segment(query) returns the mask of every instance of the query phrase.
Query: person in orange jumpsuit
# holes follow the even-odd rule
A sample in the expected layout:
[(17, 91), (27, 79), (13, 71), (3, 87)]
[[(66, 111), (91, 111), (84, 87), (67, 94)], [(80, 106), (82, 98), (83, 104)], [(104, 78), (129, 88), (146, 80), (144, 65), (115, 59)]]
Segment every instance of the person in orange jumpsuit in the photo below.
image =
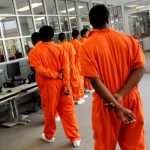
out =
[[(81, 35), (81, 37), (80, 42), (83, 43), (87, 41), (89, 34), (89, 30), (87, 29), (82, 29), (80, 33)], [(89, 93), (87, 92), (93, 92), (93, 88), (89, 80), (87, 79), (89, 78), (84, 78), (84, 84), (85, 92)]]
[[(59, 113), (64, 130), (69, 141), (73, 143), (74, 146), (80, 146), (80, 136), (78, 132), (78, 125), (75, 114), (73, 101), (72, 96), (70, 93), (70, 76), (69, 63), (69, 59), (65, 51), (61, 47), (54, 43), (53, 43), (52, 39), (54, 35), (54, 30), (52, 27), (48, 26), (44, 26), (40, 29), (39, 33), (42, 41), (42, 43), (34, 47), (34, 49), (31, 54), (34, 59), (30, 59), (31, 55), (29, 59), (30, 61), (30, 66), (35, 68), (36, 72), (41, 76), (37, 79), (41, 87), (40, 91), (42, 107), (44, 114), (44, 132), (41, 136), (42, 139), (48, 142), (54, 142), (56, 129), (55, 117), (56, 111)], [(55, 72), (57, 73), (62, 72), (63, 75), (61, 80), (57, 78), (53, 78), (52, 76)], [(54, 73), (52, 71), (53, 69)]]
[(79, 82), (81, 81), (77, 80), (81, 77), (80, 76), (77, 71), (75, 65), (75, 58), (76, 52), (72, 44), (71, 44), (66, 41), (66, 37), (64, 33), (60, 33), (59, 35), (59, 39), (60, 43), (59, 44), (67, 53), (69, 57), (70, 74), (70, 80), (72, 91), (73, 97), (76, 102), (77, 100), (77, 104), (81, 103), (80, 102), (80, 97), (81, 99), (80, 92), (80, 86)]
[[(37, 46), (42, 43), (41, 40), (40, 36), (38, 32), (34, 32), (31, 36), (31, 40), (33, 45), (36, 46)], [(41, 88), (39, 81), (41, 81), (37, 78), (40, 78), (40, 74), (38, 73), (39, 72), (35, 73), (35, 68), (31, 67), (30, 67), (33, 73), (32, 75), (34, 75), (36, 79), (37, 85), (39, 90), (39, 94), (40, 93), (42, 86)], [(53, 78), (58, 78), (62, 79), (62, 73), (59, 73), (51, 70), (50, 72), (49, 70), (49, 75)], [(35, 55), (32, 55), (32, 51), (35, 51), (33, 49), (35, 48), (31, 49), (29, 54), (28, 55), (29, 59), (30, 58), (31, 61), (31, 59), (34, 60), (33, 56)], [(60, 118), (58, 113), (56, 112), (55, 116), (55, 120), (58, 121), (60, 121)], [(30, 61), (28, 62), (30, 63)]]
[(108, 22), (109, 18), (109, 11), (105, 5), (96, 5), (91, 9), (89, 14), (90, 22), (94, 29), (90, 34), (89, 38), (82, 46), (80, 50), (80, 59), (82, 70), (83, 75), (89, 79), (92, 84), (95, 91), (93, 95), (94, 97), (92, 107), (92, 124), (94, 132), (94, 138), (95, 142), (94, 146), (94, 150), (115, 150), (117, 142), (119, 143), (121, 150), (145, 150), (144, 120), (143, 113), (142, 102), (141, 97), (138, 90), (138, 84), (142, 77), (144, 73), (144, 69), (145, 59), (142, 50), (137, 41), (130, 36), (119, 32), (107, 27)]
[[(82, 44), (78, 39), (79, 39), (79, 31), (78, 30), (74, 30), (72, 33), (72, 35), (73, 39), (69, 42), (74, 46), (75, 52), (76, 50), (75, 60), (75, 64), (77, 71), (79, 75), (79, 79), (80, 89), (80, 96), (81, 100), (80, 101), (81, 103), (85, 101), (83, 98), (87, 98), (87, 95), (84, 95), (84, 87), (83, 89), (84, 85), (84, 78), (81, 74), (81, 66), (79, 58), (79, 51)], [(78, 103), (78, 100), (77, 101)]]

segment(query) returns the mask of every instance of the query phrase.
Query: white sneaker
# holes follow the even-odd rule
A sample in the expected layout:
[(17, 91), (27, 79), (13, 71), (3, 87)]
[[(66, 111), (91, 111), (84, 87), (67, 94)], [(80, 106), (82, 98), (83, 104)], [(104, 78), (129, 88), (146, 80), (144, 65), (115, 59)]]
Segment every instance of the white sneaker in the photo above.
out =
[(56, 118), (55, 116), (55, 121), (58, 122), (60, 121), (60, 117), (58, 115)]
[(90, 90), (90, 94), (91, 93), (95, 92), (94, 88), (93, 90)]
[(83, 90), (86, 92), (84, 93), (89, 93), (91, 91), (87, 89)]
[(81, 142), (81, 140), (75, 140), (73, 143), (74, 148), (75, 147), (79, 147)]
[(84, 95), (83, 98), (88, 98), (88, 95)]
[(42, 133), (41, 138), (43, 140), (50, 143), (54, 143), (55, 142), (55, 138), (53, 136), (51, 139), (47, 139), (44, 133)]
[(76, 105), (79, 105), (85, 102), (85, 100), (81, 98), (80, 100), (74, 100)]

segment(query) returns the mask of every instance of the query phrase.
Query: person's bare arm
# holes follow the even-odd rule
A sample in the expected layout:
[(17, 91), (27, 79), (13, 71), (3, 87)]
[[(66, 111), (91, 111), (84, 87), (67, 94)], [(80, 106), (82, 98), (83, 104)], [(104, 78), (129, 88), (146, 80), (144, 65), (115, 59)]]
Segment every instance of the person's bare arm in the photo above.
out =
[(107, 103), (113, 103), (115, 105), (115, 109), (118, 115), (122, 121), (123, 122), (128, 123), (133, 122), (134, 119), (135, 121), (135, 115), (129, 110), (123, 107), (115, 98), (105, 85), (101, 80), (99, 77), (88, 77), (88, 78), (90, 81), (93, 87), (100, 97)]
[(134, 70), (129, 77), (127, 81), (124, 85), (119, 91), (114, 94), (115, 98), (117, 98), (119, 102), (120, 101), (138, 84), (139, 83), (143, 76), (145, 71), (145, 69), (146, 68), (142, 67), (141, 68)]

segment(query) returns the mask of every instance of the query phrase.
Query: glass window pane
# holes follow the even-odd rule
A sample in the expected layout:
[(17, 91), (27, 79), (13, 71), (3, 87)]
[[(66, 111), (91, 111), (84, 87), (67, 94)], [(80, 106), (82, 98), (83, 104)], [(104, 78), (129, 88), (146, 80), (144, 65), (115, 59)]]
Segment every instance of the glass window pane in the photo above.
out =
[(68, 17), (60, 17), (61, 27), (63, 32), (68, 31), (69, 31), (69, 24)]
[(16, 17), (5, 17), (1, 20), (3, 33), (5, 38), (11, 37), (15, 37), (19, 36), (19, 33), (17, 23)]
[(14, 10), (12, 0), (0, 0), (0, 14), (14, 14)]
[(49, 25), (53, 27), (55, 30), (55, 32), (59, 32), (60, 31), (59, 26), (58, 19), (59, 18), (55, 17), (52, 16), (48, 18), (49, 20)]
[(71, 25), (72, 30), (78, 29), (77, 17), (71, 16), (73, 17), (69, 17)]
[[(2, 28), (1, 19), (0, 21), (0, 29)], [(0, 32), (0, 38), (2, 38), (1, 31), (1, 29)]]
[(7, 40), (5, 41), (8, 54), (9, 58), (9, 60), (14, 60), (15, 59), (22, 58), (23, 57), (22, 48), (20, 41), (20, 39), (9, 39), (11, 40)]
[(66, 15), (67, 13), (66, 9), (67, 11), (66, 6), (65, 0), (58, 0), (58, 4), (59, 14)]
[(58, 36), (57, 34), (56, 34), (53, 39), (54, 42), (58, 44), (59, 43)]
[(79, 6), (78, 7), (80, 11), (80, 14), (83, 15), (88, 15), (89, 11), (88, 7), (88, 3), (84, 2), (79, 2)]
[(90, 29), (91, 27), (89, 21), (89, 17), (87, 16), (81, 16), (81, 24), (83, 27), (84, 28)]
[(56, 5), (54, 0), (45, 0), (46, 4), (47, 12), (49, 15), (57, 14), (56, 9)]
[(67, 1), (68, 6), (68, 10), (69, 14), (71, 14), (76, 15), (76, 11), (75, 2), (73, 1)]
[(66, 33), (67, 42), (68, 41), (72, 40), (71, 39), (71, 33)]
[(33, 21), (32, 17), (19, 17), (21, 27), (22, 33), (23, 36), (30, 35), (34, 32)]
[(34, 14), (39, 15), (45, 14), (43, 3), (43, 1), (41, 0), (31, 0), (32, 4), (32, 6)]
[(5, 57), (3, 44), (1, 40), (0, 43), (0, 62), (4, 62), (5, 61)]
[(17, 10), (18, 14), (31, 14), (31, 11), (29, 5), (29, 1), (27, 0), (16, 0)]
[(31, 38), (29, 37), (25, 38), (23, 40), (26, 53), (28, 55), (30, 51), (33, 46), (32, 41), (31, 43)]
[(47, 25), (46, 20), (46, 18), (45, 17), (37, 16), (39, 17), (35, 17), (36, 28), (38, 32), (39, 30), (42, 26)]

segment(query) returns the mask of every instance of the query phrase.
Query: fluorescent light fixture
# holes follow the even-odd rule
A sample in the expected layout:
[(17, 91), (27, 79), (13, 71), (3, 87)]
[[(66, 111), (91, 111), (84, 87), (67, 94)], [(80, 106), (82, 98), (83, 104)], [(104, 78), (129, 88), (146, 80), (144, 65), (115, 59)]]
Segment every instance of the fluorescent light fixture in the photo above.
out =
[(135, 8), (137, 9), (144, 8), (146, 6), (139, 6), (137, 7)]
[(5, 19), (5, 17), (0, 17), (0, 20)]
[[(69, 8), (68, 11), (69, 12), (75, 11), (75, 8)], [(86, 6), (79, 6), (79, 9), (81, 9), (85, 7)], [(66, 10), (62, 10), (64, 11), (59, 11), (62, 13), (66, 13)]]
[(79, 6), (79, 9), (86, 7), (84, 6)]
[(138, 7), (138, 5), (128, 5), (125, 7), (133, 8)]
[(75, 17), (69, 17), (70, 20), (73, 19), (77, 18)]
[(135, 15), (133, 16), (132, 17), (132, 18), (136, 18), (139, 17)]
[[(27, 11), (29, 10), (29, 6), (24, 6), (26, 7), (23, 7), (17, 10), (18, 11), (22, 12)], [(42, 3), (33, 3), (32, 6), (32, 8), (34, 8), (38, 7), (42, 5)]]
[(37, 21), (39, 21), (45, 19), (45, 17), (40, 17), (38, 18), (34, 19)]

